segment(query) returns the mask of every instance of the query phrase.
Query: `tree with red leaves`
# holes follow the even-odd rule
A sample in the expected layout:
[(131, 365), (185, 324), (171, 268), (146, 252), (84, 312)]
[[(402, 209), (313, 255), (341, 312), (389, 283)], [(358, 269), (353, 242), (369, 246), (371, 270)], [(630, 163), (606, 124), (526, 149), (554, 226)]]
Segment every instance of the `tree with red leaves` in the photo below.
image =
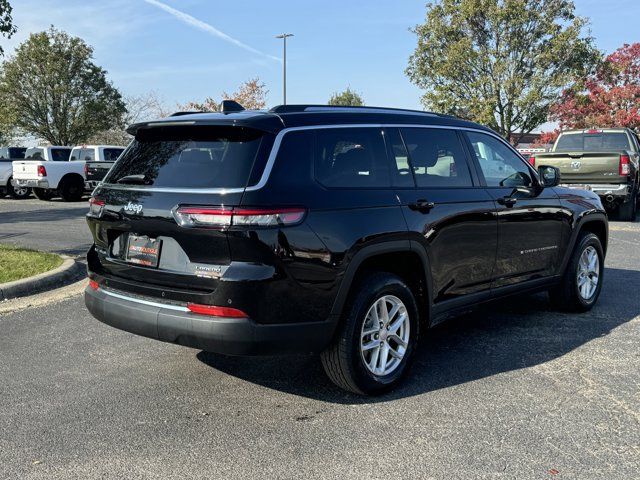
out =
[(640, 43), (626, 44), (605, 58), (594, 74), (588, 77), (583, 81), (564, 91), (558, 103), (552, 106), (550, 110), (550, 119), (559, 122), (561, 129), (574, 128), (580, 129), (600, 127), (627, 127), (640, 131)]

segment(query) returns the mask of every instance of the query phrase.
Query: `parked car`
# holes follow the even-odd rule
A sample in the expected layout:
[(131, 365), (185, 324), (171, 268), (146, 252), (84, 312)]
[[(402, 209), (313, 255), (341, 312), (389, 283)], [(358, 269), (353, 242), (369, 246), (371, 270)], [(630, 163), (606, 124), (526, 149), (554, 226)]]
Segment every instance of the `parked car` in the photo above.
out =
[(570, 187), (588, 189), (599, 195), (608, 211), (618, 211), (621, 220), (635, 220), (640, 188), (639, 164), (640, 154), (640, 144), (636, 135), (632, 130), (624, 128), (611, 128), (567, 131), (560, 134), (550, 153), (537, 154), (532, 157), (531, 162), (554, 166), (560, 169), (563, 184)]
[(74, 147), (71, 156), (71, 160), (75, 159), (85, 161), (84, 171), (85, 181), (85, 190), (90, 191), (94, 189), (107, 173), (126, 147), (118, 146), (101, 145), (95, 146)]
[(329, 378), (343, 389), (361, 394), (377, 394), (395, 387), (409, 368), (421, 335), (430, 327), (477, 304), (520, 292), (549, 291), (556, 305), (573, 312), (590, 310), (600, 294), (608, 233), (607, 218), (599, 197), (592, 192), (558, 187), (558, 169), (540, 165), (537, 172), (511, 146), (491, 130), (477, 124), (437, 114), (393, 109), (287, 105), (266, 112), (244, 111), (237, 104), (226, 102), (221, 113), (200, 113), (135, 124), (127, 130), (136, 138), (94, 192), (86, 219), (95, 241), (87, 256), (90, 281), (85, 293), (86, 307), (99, 321), (136, 334), (222, 354), (253, 355), (318, 352)]
[(16, 159), (24, 159), (26, 148), (22, 147), (0, 147), (0, 196), (8, 195), (15, 199), (23, 199), (29, 197), (31, 193), (31, 189), (26, 187), (16, 187), (13, 183), (13, 174), (12, 161)]
[(48, 146), (44, 147), (27, 148), (24, 161), (13, 161), (14, 182), (17, 186), (32, 188), (35, 196), (41, 200), (49, 200), (58, 194), (66, 201), (77, 200), (81, 198), (84, 189), (83, 164), (78, 162), (70, 162), (69, 159), (72, 148), (65, 146)]

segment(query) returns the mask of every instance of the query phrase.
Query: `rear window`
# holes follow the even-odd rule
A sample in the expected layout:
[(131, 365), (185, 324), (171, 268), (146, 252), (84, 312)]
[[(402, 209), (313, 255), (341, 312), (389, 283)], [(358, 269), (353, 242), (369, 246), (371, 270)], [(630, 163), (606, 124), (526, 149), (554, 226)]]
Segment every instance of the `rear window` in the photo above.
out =
[(560, 136), (555, 147), (554, 151), (559, 152), (581, 151), (594, 152), (602, 152), (624, 150), (628, 150), (630, 147), (628, 136), (623, 132), (612, 132), (610, 133), (604, 132), (592, 134), (587, 133), (565, 134)]
[(25, 159), (34, 160), (44, 160), (44, 150), (41, 148), (34, 147), (36, 148), (28, 148), (25, 153)]
[(105, 179), (105, 183), (115, 183), (177, 188), (242, 188), (257, 182), (264, 168), (272, 141), (272, 135), (258, 130), (231, 126), (192, 126), (188, 127), (159, 127), (140, 130), (133, 141), (120, 157)]
[(116, 161), (117, 159), (124, 150), (124, 148), (104, 148), (103, 153), (104, 157), (104, 161)]

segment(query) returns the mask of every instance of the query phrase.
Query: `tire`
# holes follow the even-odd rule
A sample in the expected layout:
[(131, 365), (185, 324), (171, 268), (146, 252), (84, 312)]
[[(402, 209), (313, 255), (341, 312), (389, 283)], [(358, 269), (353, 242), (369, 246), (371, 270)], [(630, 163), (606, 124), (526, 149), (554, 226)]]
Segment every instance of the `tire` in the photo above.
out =
[(629, 199), (623, 203), (619, 205), (618, 215), (621, 221), (635, 221), (637, 210), (637, 201), (635, 191), (634, 191)]
[(23, 199), (28, 198), (31, 194), (31, 189), (27, 187), (21, 187), (15, 188), (12, 184), (12, 176), (8, 181), (7, 185), (7, 189), (6, 191), (8, 195), (15, 199)]
[[(583, 232), (579, 238), (573, 252), (559, 286), (549, 291), (552, 302), (558, 309), (571, 312), (584, 312), (590, 310), (596, 303), (600, 294), (602, 286), (604, 269), (604, 256), (601, 243), (598, 237), (594, 233)], [(582, 266), (586, 263), (587, 257), (594, 253), (597, 257), (597, 265), (591, 269), (584, 270)], [(580, 284), (585, 282), (593, 284), (594, 277), (596, 282), (594, 291), (581, 290)], [(591, 272), (588, 276), (584, 274), (587, 270)]]
[(62, 180), (58, 188), (60, 195), (64, 201), (68, 202), (72, 202), (81, 200), (84, 193), (84, 182), (75, 178), (71, 177)]
[[(415, 298), (410, 288), (398, 276), (388, 273), (377, 272), (369, 275), (357, 285), (344, 309), (341, 325), (331, 346), (321, 354), (321, 360), (326, 373), (333, 383), (345, 390), (362, 395), (374, 395), (386, 392), (397, 386), (408, 370), (414, 355), (419, 336), (419, 314)], [(396, 331), (397, 335), (391, 336), (385, 324), (382, 307), (386, 308), (387, 314), (397, 306), (397, 313), (386, 323), (393, 328), (393, 324), (400, 325)], [(369, 349), (360, 349), (363, 344), (377, 344), (379, 346)], [(386, 369), (382, 370), (382, 359), (386, 350)], [(400, 319), (404, 310), (405, 320)], [(402, 346), (398, 339), (405, 343), (406, 347)], [(379, 320), (374, 320), (376, 314)], [(375, 368), (380, 372), (374, 373)], [(396, 352), (395, 356), (389, 352)]]
[(49, 189), (38, 188), (34, 188), (33, 191), (34, 195), (40, 200), (46, 201), (50, 200), (54, 197), (55, 193), (55, 190)]

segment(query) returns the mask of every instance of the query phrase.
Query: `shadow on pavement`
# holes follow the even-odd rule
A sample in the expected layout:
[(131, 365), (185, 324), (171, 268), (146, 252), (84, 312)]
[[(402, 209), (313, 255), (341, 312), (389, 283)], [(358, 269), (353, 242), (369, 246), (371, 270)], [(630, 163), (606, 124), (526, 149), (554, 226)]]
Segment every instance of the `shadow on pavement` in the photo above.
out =
[(18, 211), (0, 212), (0, 224), (14, 223), (18, 222), (20, 223), (33, 222), (37, 223), (75, 219), (82, 217), (88, 212), (88, 206), (84, 205), (76, 208), (52, 209), (44, 209), (28, 211)]
[[(413, 396), (506, 372), (538, 365), (560, 357), (596, 338), (601, 337), (640, 314), (640, 296), (635, 294), (635, 286), (640, 284), (640, 271), (606, 268), (604, 287), (598, 303), (590, 313), (570, 314), (553, 311), (545, 294), (513, 297), (480, 307), (475, 312), (449, 321), (431, 330), (422, 332), (422, 341), (412, 369), (404, 383), (390, 394), (375, 398), (361, 397), (342, 392), (327, 379), (318, 358), (314, 356), (278, 357), (229, 357), (200, 351), (197, 357), (202, 362), (225, 373), (259, 385), (292, 394), (334, 403), (359, 404), (390, 401), (394, 399)], [(631, 295), (619, 285), (631, 285), (634, 289)]]

